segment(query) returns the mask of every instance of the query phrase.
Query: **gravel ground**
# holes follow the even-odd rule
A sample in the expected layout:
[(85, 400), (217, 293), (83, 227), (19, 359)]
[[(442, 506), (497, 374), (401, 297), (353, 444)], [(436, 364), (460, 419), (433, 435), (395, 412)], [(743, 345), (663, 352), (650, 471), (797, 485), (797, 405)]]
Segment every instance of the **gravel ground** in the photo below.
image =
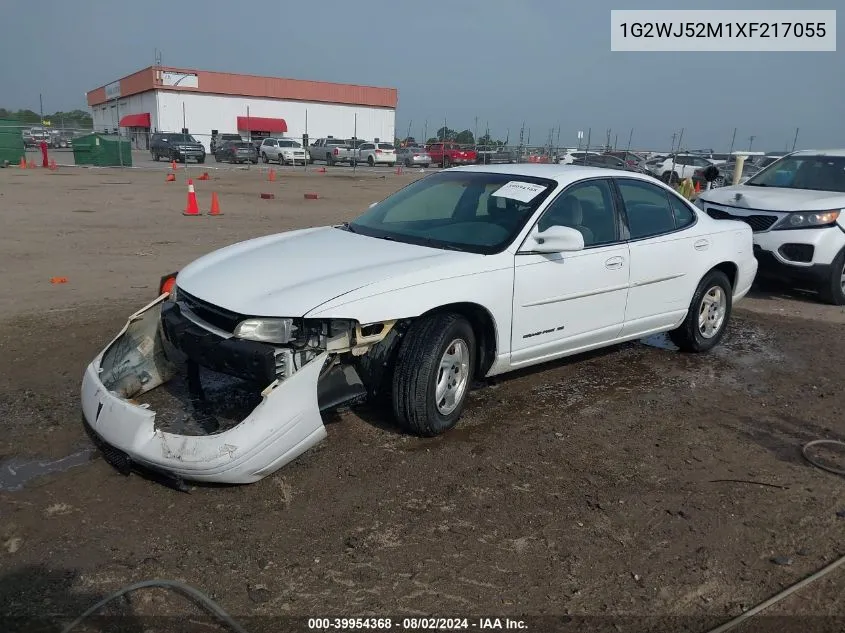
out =
[[(612, 623), (610, 630), (643, 630), (659, 617), (674, 618), (671, 630), (706, 631), (840, 557), (845, 510), (842, 478), (810, 466), (799, 454), (802, 444), (816, 438), (845, 439), (839, 365), (845, 349), (843, 310), (818, 304), (810, 293), (757, 291), (737, 307), (725, 343), (711, 354), (692, 357), (675, 352), (660, 336), (518, 373), (475, 391), (462, 424), (443, 437), (427, 440), (403, 435), (378, 411), (362, 408), (330, 416), (327, 441), (280, 472), (252, 486), (200, 486), (184, 494), (138, 476), (121, 477), (91, 449), (80, 423), (79, 389), (83, 368), (136, 310), (155, 295), (158, 279), (211, 249), (270, 232), (349, 219), (420, 174), (282, 169), (275, 183), (255, 167), (212, 171), (210, 181), (195, 181), (201, 208), (207, 211), (212, 190), (219, 193), (223, 217), (186, 218), (184, 169), (168, 184), (161, 170), (0, 170), (0, 201), (6, 228), (0, 239), (0, 415), (5, 425), (0, 444), (0, 615), (11, 617), (1, 629), (54, 631), (107, 594), (133, 582), (154, 578), (180, 579), (212, 595), (234, 617), (279, 631), (282, 616), (591, 616), (581, 631)], [(802, 630), (835, 630), (833, 617), (845, 601), (845, 570), (840, 570), (766, 611), (768, 615), (800, 615)], [(122, 630), (141, 630), (141, 617), (199, 613), (185, 601), (159, 590), (144, 590), (111, 610), (126, 615)], [(528, 630), (553, 630), (532, 620)], [(316, 202), (303, 199), (311, 190), (321, 194)], [(39, 630), (30, 618), (45, 617)]]

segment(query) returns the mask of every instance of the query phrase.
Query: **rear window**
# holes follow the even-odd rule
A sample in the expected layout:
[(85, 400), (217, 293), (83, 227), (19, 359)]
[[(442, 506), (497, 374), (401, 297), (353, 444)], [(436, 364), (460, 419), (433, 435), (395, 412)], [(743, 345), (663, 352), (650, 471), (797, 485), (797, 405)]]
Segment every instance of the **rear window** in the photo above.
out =
[(389, 143), (379, 143), (378, 146), (379, 149), (391, 150), (395, 149), (394, 145)]

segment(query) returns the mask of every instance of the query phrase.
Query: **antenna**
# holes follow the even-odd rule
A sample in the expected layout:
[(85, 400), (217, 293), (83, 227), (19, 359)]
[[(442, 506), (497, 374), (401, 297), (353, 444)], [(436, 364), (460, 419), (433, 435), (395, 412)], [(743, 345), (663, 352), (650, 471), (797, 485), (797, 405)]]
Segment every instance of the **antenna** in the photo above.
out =
[(162, 65), (162, 59), (161, 52), (159, 49), (155, 49), (154, 52), (155, 58), (155, 62), (154, 62), (157, 67)]

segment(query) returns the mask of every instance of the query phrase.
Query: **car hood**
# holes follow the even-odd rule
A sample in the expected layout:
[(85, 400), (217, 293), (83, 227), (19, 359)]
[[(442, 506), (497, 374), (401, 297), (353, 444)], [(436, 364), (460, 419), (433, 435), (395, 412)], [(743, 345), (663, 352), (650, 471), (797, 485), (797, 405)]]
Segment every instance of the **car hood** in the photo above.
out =
[[(482, 260), (483, 256), (470, 253), (443, 250), (364, 236), (329, 226), (292, 231), (258, 238), (228, 246), (197, 259), (180, 271), (177, 278), (177, 286), (186, 292), (212, 304), (242, 314), (257, 316), (281, 316), (298, 317), (331, 300), (369, 285), (388, 281), (397, 287), (428, 280), (433, 276), (442, 278), (461, 274), (467, 263)], [(385, 283), (379, 283), (380, 291), (384, 290)]]
[[(818, 211), (845, 208), (845, 194), (833, 192), (769, 187), (760, 187), (740, 185), (715, 189), (702, 194), (699, 198), (704, 202), (708, 202), (741, 208), (777, 211)], [(739, 193), (741, 197), (737, 200), (735, 196)]]

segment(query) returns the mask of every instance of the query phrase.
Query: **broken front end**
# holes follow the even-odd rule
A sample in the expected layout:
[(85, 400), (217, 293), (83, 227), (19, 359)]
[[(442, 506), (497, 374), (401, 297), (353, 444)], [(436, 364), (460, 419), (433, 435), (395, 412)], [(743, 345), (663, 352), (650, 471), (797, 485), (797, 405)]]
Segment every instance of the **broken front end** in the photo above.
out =
[(365, 325), (349, 320), (253, 317), (238, 314), (210, 304), (174, 287), (133, 315), (115, 339), (87, 366), (82, 385), (82, 408), (87, 425), (109, 461), (127, 473), (134, 465), (174, 479), (228, 483), (251, 483), (271, 474), (327, 437), (320, 412), (363, 400), (378, 389), (397, 330), (395, 321)]

